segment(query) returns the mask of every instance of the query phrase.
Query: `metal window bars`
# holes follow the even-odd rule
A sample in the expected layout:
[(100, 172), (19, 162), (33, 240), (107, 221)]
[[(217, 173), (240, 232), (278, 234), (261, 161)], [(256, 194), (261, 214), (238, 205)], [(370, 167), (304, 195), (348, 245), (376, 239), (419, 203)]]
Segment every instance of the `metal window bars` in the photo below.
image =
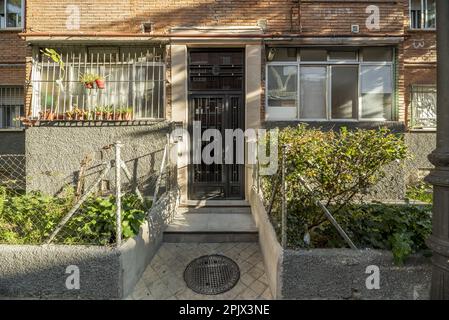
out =
[(44, 121), (62, 120), (71, 121), (89, 120), (114, 121), (119, 121), (139, 119), (159, 119), (165, 117), (165, 74), (164, 47), (72, 47), (55, 48), (63, 60), (62, 66), (40, 52), (35, 54), (33, 66), (32, 83), (33, 90), (32, 107), (32, 118)]
[(21, 123), (19, 119), (24, 113), (24, 91), (23, 87), (7, 86), (9, 87), (0, 87), (0, 129), (21, 128)]
[(432, 129), (436, 128), (436, 87), (433, 85), (412, 85), (411, 88), (411, 127), (416, 129), (420, 128), (423, 129)]

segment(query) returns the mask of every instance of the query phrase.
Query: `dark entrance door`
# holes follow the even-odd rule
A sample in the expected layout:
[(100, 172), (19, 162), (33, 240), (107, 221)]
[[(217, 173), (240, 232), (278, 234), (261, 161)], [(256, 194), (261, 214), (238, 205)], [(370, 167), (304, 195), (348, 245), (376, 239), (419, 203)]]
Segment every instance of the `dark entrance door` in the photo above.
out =
[[(206, 129), (216, 129), (222, 133), (222, 164), (206, 164), (201, 160), (201, 164), (189, 164), (189, 199), (244, 199), (243, 179), (244, 165), (233, 162), (233, 164), (225, 164), (224, 158), (225, 154), (225, 145), (224, 138), (226, 129), (244, 129), (243, 77), (244, 73), (243, 50), (237, 49), (221, 50), (207, 49), (197, 49), (189, 51), (189, 128), (191, 139), (193, 139), (193, 121), (201, 121), (201, 136)], [(201, 142), (201, 150), (210, 143), (210, 141)], [(234, 151), (234, 160), (236, 160), (236, 145), (235, 140), (232, 147)]]

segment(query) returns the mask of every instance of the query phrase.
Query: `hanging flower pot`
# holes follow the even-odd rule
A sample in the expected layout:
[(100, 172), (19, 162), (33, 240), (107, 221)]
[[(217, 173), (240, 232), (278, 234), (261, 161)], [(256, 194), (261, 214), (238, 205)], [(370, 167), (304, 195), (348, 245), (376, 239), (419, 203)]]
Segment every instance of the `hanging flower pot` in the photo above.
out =
[(94, 84), (97, 78), (97, 76), (93, 74), (89, 73), (84, 73), (86, 74), (81, 74), (80, 77), (79, 81), (83, 84), (86, 89), (92, 89), (94, 88)]
[(98, 78), (95, 80), (97, 88), (100, 89), (105, 89), (105, 81), (104, 79), (100, 77), (101, 78)]

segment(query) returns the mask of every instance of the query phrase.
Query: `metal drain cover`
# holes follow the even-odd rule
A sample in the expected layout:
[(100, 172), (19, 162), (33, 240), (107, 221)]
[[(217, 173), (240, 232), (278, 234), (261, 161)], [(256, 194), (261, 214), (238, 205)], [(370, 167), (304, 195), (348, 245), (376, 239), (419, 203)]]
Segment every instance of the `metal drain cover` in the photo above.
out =
[(227, 257), (222, 255), (209, 255), (200, 257), (192, 261), (186, 268), (184, 272), (184, 278), (187, 286), (195, 292), (201, 294), (214, 295), (226, 292), (233, 288), (237, 283), (240, 277), (240, 271), (238, 266), (234, 261)]

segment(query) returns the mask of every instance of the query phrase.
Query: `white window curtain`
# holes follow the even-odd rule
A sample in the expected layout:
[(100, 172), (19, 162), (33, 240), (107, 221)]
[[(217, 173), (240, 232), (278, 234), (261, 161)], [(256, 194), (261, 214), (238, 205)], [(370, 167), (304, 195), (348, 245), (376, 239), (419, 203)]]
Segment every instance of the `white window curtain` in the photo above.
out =
[(297, 117), (298, 83), (298, 67), (296, 64), (292, 65), (269, 65), (267, 69), (267, 77), (268, 81), (267, 86), (267, 117), (270, 119), (293, 119)]
[(391, 119), (392, 111), (392, 98), (393, 94), (392, 71), (391, 65), (361, 65), (361, 75), (360, 73), (361, 84), (362, 106), (361, 118), (372, 119)]
[(301, 87), (300, 92), (300, 118), (305, 119), (326, 119), (326, 115), (327, 103), (326, 99), (327, 83), (327, 74), (326, 67), (318, 66), (302, 66), (300, 74), (300, 83)]

